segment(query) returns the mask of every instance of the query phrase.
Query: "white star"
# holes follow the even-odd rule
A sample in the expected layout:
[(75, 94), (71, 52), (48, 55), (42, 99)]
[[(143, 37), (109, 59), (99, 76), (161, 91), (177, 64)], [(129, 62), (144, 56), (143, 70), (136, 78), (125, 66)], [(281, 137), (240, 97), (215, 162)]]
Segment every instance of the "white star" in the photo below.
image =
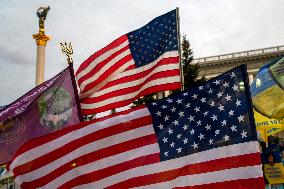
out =
[(206, 98), (202, 98), (201, 101), (202, 103), (206, 103)]
[(231, 96), (230, 96), (227, 94), (225, 98), (227, 101), (231, 100)]
[(216, 130), (215, 132), (215, 136), (219, 134), (220, 132), (220, 130)]
[(181, 153), (182, 148), (177, 148), (176, 151), (177, 149), (178, 153)]
[(170, 99), (165, 100), (169, 103), (172, 103), (173, 101), (173, 100), (169, 98)]
[(182, 99), (178, 99), (176, 102), (179, 104), (183, 103), (182, 102)]
[(203, 86), (199, 86), (199, 90), (203, 90)]
[(215, 106), (215, 102), (212, 100), (210, 104), (211, 107)]
[(212, 92), (214, 91), (210, 88), (207, 92), (210, 94), (214, 93)]
[(163, 105), (162, 108), (165, 109), (168, 107), (165, 105)]
[(161, 116), (161, 112), (159, 111), (157, 111), (156, 114), (157, 116)]
[(161, 129), (159, 130), (163, 130), (163, 125), (161, 123), (158, 127)]
[(158, 104), (156, 102), (152, 102), (152, 105), (155, 106)]
[(221, 103), (218, 108), (220, 111), (224, 111), (224, 107)]
[(166, 121), (170, 120), (169, 119), (169, 116), (167, 114), (164, 119)]
[(238, 86), (234, 84), (234, 86), (232, 87), (234, 91), (239, 91)]
[(240, 102), (237, 98), (236, 105), (239, 106), (241, 105), (241, 100)]
[(228, 141), (229, 140), (229, 136), (227, 135), (226, 135), (223, 137), (225, 141)]
[(191, 116), (188, 118), (190, 121), (190, 122), (194, 121), (194, 117), (196, 116), (189, 115)]
[(226, 88), (229, 87), (229, 83), (226, 82), (222, 85)]
[(205, 126), (206, 130), (211, 130), (211, 125), (208, 124)]
[(170, 152), (167, 151), (163, 153), (165, 154), (163, 155), (168, 156), (168, 153)]
[(178, 121), (176, 120), (173, 122), (171, 122), (175, 125), (178, 125)]
[(209, 118), (212, 118), (213, 121), (217, 120), (217, 116), (213, 114), (213, 116)]
[(180, 112), (178, 113), (180, 117), (184, 116), (184, 112)]
[(219, 85), (220, 84), (220, 80), (216, 80), (213, 82), (215, 85)]
[(182, 96), (187, 96), (189, 94), (186, 92), (182, 94), (184, 95)]
[(191, 145), (194, 149), (198, 148), (198, 144), (196, 144), (195, 141), (193, 145)]
[(199, 95), (193, 94), (192, 98), (195, 99), (197, 99), (197, 96)]
[(195, 131), (194, 129), (193, 129), (189, 132), (193, 135)]
[(196, 106), (194, 110), (197, 112), (200, 111), (200, 107), (198, 107)]
[(214, 140), (210, 139), (209, 141), (209, 145), (212, 145)]
[(223, 92), (220, 92), (217, 94), (218, 98), (222, 97)]
[(181, 134), (178, 134), (177, 137), (179, 140), (181, 138)]
[(236, 76), (233, 71), (230, 76), (232, 77), (230, 78), (236, 77)]
[(232, 132), (235, 131), (237, 131), (236, 128), (238, 126), (232, 125), (231, 128)]
[(176, 108), (175, 107), (171, 107), (173, 108), (169, 110), (173, 111), (171, 112), (175, 112)]
[(201, 132), (199, 136), (198, 136), (200, 140), (204, 139), (204, 136)]
[(241, 114), (238, 118), (239, 122), (244, 121), (244, 116), (242, 115)]
[(173, 133), (173, 130), (170, 128), (169, 127), (168, 133), (171, 134)]
[(186, 108), (189, 108), (190, 107), (190, 103), (187, 103), (186, 106)]
[(207, 111), (203, 113), (204, 117), (208, 115), (209, 111)]
[(247, 136), (247, 132), (246, 132), (243, 130), (242, 134), (241, 132), (242, 138), (248, 137)]
[(168, 138), (163, 137), (165, 138), (162, 139), (164, 143), (168, 142)]
[(200, 126), (201, 125), (201, 121), (200, 120), (196, 122), (198, 126), (199, 125)]
[(226, 120), (224, 120), (221, 122), (223, 127), (224, 126), (226, 125)]
[(184, 125), (183, 128), (185, 130), (189, 127), (186, 125)]
[(174, 147), (175, 143), (173, 141), (170, 145), (170, 147)]
[(229, 117), (234, 115), (234, 111), (232, 110), (230, 110), (229, 113)]
[(188, 143), (188, 139), (186, 138), (183, 140), (184, 144)]

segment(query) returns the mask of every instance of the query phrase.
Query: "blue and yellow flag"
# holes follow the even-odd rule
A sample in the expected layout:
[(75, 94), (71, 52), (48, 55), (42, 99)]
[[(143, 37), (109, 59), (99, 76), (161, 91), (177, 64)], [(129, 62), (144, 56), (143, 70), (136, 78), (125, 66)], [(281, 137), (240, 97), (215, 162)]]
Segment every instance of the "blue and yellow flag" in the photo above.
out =
[(255, 79), (251, 86), (252, 101), (255, 109), (264, 115), (270, 118), (280, 119), (284, 119), (284, 56), (279, 58), (275, 59), (261, 68), (257, 74)]

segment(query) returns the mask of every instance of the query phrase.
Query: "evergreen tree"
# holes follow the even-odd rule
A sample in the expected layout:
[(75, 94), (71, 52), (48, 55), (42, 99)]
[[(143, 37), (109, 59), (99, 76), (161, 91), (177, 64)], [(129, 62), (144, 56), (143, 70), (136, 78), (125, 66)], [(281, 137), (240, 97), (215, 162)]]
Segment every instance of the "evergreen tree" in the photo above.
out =
[(197, 64), (191, 64), (191, 63), (193, 59), (193, 53), (191, 47), (190, 49), (190, 44), (188, 38), (187, 40), (186, 35), (183, 35), (182, 44), (182, 63), (183, 67), (184, 83), (184, 88), (186, 89), (191, 88), (200, 84), (205, 81), (205, 78), (203, 76), (201, 79), (197, 79), (199, 74), (199, 65)]

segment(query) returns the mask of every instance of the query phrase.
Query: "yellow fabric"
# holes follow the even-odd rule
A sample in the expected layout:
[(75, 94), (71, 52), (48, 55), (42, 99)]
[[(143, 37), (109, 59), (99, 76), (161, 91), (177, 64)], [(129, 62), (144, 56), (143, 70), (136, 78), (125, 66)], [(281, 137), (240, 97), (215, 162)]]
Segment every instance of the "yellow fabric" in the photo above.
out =
[(280, 119), (271, 119), (265, 116), (254, 110), (254, 115), (256, 126), (259, 129), (263, 129), (278, 128), (282, 128), (283, 126), (282, 120)]
[(254, 110), (254, 115), (256, 127), (256, 129), (259, 135), (259, 137), (265, 141), (267, 141), (266, 140), (268, 136), (273, 135), (279, 132), (284, 130), (284, 125), (282, 120), (272, 119), (269, 118), (261, 114)]
[(276, 163), (272, 166), (271, 166), (268, 164), (264, 164), (264, 173), (266, 178), (270, 184), (277, 184), (284, 183), (284, 173), (283, 164), (281, 163)]
[(284, 93), (282, 89), (277, 85), (275, 85), (263, 91), (252, 98), (252, 100), (253, 104), (256, 109), (269, 117), (272, 117), (278, 119), (283, 119), (284, 117)]

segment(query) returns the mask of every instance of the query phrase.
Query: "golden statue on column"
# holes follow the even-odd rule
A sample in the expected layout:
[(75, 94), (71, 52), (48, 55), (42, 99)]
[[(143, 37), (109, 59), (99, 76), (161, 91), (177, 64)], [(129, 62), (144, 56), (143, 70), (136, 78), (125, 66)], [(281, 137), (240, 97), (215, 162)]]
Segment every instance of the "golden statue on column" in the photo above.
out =
[(39, 19), (39, 32), (38, 34), (34, 34), (33, 37), (36, 41), (37, 47), (37, 54), (36, 73), (36, 85), (38, 85), (44, 82), (44, 74), (45, 56), (45, 47), (47, 43), (47, 42), (50, 38), (49, 36), (45, 35), (44, 22), (48, 13), (50, 9), (49, 5), (48, 7), (40, 7), (37, 11), (37, 15)]

